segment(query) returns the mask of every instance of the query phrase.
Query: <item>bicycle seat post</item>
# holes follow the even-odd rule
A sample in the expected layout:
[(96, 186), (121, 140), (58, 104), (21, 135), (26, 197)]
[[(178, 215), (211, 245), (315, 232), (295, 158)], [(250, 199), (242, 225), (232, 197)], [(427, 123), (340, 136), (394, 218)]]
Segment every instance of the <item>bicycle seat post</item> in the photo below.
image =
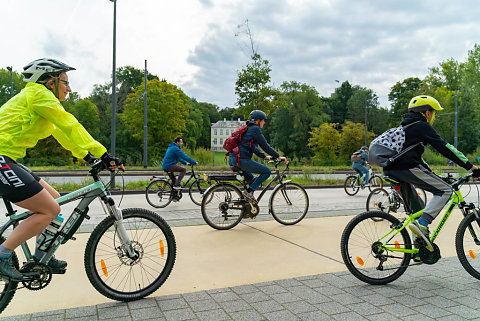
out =
[(7, 212), (6, 216), (10, 216), (16, 213), (16, 210), (13, 210), (13, 208), (10, 201), (4, 198), (3, 199), (4, 203), (7, 210)]

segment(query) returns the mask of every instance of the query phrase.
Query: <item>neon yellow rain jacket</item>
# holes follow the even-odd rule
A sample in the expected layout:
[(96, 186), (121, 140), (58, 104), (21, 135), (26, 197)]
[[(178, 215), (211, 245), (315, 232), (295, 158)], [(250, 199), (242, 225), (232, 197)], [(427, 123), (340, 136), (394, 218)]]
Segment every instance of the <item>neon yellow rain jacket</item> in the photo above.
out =
[(88, 152), (92, 153), (95, 157), (99, 158), (106, 152), (106, 148), (91, 137), (91, 136), (72, 114), (66, 112), (54, 94), (43, 85), (35, 83), (28, 83), (22, 91), (7, 102), (0, 109), (0, 155), (5, 155), (15, 160), (24, 157), (27, 149), (35, 146), (39, 140), (43, 139), (51, 135), (66, 149), (72, 152), (73, 156), (79, 158), (84, 158)]

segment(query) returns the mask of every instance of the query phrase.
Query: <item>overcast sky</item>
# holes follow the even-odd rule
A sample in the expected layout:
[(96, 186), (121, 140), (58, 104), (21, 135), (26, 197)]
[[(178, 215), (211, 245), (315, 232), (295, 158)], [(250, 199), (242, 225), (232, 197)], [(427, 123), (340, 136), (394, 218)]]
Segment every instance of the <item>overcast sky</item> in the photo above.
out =
[[(475, 43), (480, 43), (480, 6), (477, 1), (361, 0), (179, 0), (173, 1), (151, 0), (117, 0), (117, 67), (130, 65), (142, 70), (147, 58), (149, 72), (178, 86), (191, 97), (223, 107), (233, 107), (236, 100), (234, 88), (237, 73), (250, 61), (251, 49), (244, 22), (247, 18), (256, 49), (262, 57), (270, 61), (273, 86), (278, 86), (285, 81), (298, 81), (315, 87), (321, 96), (329, 96), (340, 83), (347, 80), (352, 84), (372, 88), (377, 94), (383, 107), (388, 105), (387, 95), (395, 83), (411, 76), (423, 78), (430, 68), (449, 58), (464, 61)], [(104, 84), (110, 80), (112, 68), (113, 16), (113, 2), (106, 0), (0, 0), (2, 38), (0, 54), (0, 69), (12, 65), (15, 71), (21, 71), (25, 64), (42, 56), (60, 59), (78, 70), (69, 73), (72, 89), (84, 97), (90, 94), (94, 84)]]

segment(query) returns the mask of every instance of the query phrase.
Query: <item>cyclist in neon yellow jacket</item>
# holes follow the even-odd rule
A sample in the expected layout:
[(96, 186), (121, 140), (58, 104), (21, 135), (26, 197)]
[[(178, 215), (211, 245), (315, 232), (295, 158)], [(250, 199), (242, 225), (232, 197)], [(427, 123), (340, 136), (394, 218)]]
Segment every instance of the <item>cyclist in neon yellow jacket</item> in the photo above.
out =
[[(0, 246), (0, 274), (16, 281), (22, 280), (23, 276), (13, 265), (11, 261), (13, 250), (25, 241), (34, 236), (38, 236), (60, 212), (60, 208), (55, 199), (61, 195), (47, 183), (26, 167), (16, 161), (26, 155), (26, 149), (35, 146), (39, 140), (52, 135), (63, 147), (72, 152), (73, 156), (84, 159), (90, 163), (99, 157), (110, 169), (123, 168), (121, 162), (107, 153), (105, 147), (95, 140), (91, 136), (73, 115), (65, 111), (59, 101), (64, 101), (71, 90), (66, 72), (75, 69), (59, 61), (53, 59), (43, 58), (34, 61), (24, 67), (24, 80), (28, 83), (23, 90), (3, 105), (0, 109), (0, 195), (19, 206), (36, 213), (22, 222)], [(67, 263), (52, 257), (49, 264), (54, 273), (64, 273)], [(36, 249), (34, 259), (39, 260), (43, 254), (40, 250)]]

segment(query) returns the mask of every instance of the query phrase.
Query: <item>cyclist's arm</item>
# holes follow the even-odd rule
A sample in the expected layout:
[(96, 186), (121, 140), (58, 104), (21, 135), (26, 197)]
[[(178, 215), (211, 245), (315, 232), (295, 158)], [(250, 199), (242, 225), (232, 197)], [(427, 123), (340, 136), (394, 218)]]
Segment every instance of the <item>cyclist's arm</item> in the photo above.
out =
[(66, 112), (57, 100), (46, 98), (38, 100), (35, 104), (33, 108), (36, 113), (42, 117), (50, 121), (54, 126), (54, 130), (52, 134), (57, 141), (65, 148), (71, 151), (73, 155), (78, 158), (84, 158), (90, 151), (95, 157), (99, 158), (106, 152), (106, 148), (93, 138), (71, 113)]
[(180, 150), (176, 152), (178, 152), (179, 160), (181, 163), (186, 165), (191, 164), (196, 164), (197, 162), (186, 154), (181, 150)]
[[(280, 156), (268, 143), (258, 127), (256, 127), (255, 130), (254, 134), (254, 138), (256, 142), (261, 149), (274, 158), (278, 158)], [(255, 153), (255, 148), (254, 151)], [(263, 158), (266, 156), (262, 157)]]
[(438, 134), (428, 123), (425, 127), (424, 134), (422, 137), (424, 142), (429, 144), (436, 150), (445, 157), (451, 160), (460, 166), (469, 171), (472, 168), (473, 164), (469, 162), (465, 155), (459, 151), (453, 146), (443, 140)]

